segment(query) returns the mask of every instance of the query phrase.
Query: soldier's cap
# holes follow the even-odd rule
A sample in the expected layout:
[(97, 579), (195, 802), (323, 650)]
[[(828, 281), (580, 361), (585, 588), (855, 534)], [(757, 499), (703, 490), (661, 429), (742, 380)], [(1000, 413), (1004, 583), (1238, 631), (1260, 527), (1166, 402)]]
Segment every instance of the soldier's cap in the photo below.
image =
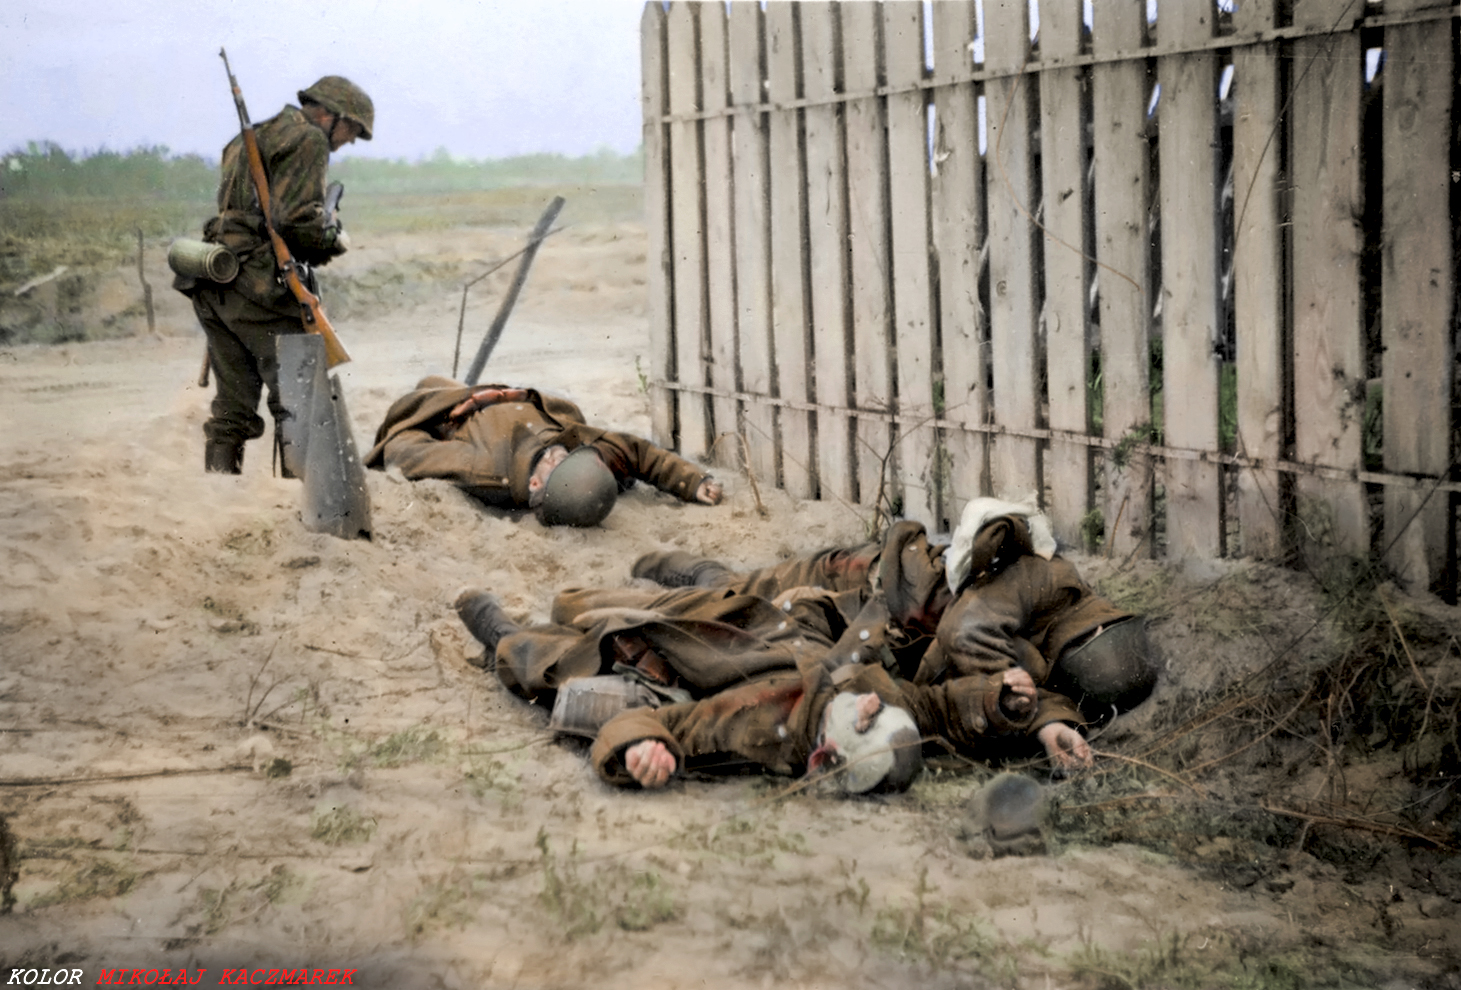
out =
[(832, 780), (837, 789), (843, 794), (862, 794), (874, 791), (895, 792), (906, 790), (922, 767), (921, 736), (911, 715), (904, 708), (883, 705), (866, 730), (858, 732), (858, 694), (841, 692), (828, 704), (817, 746), (808, 762), (809, 773), (833, 768)]

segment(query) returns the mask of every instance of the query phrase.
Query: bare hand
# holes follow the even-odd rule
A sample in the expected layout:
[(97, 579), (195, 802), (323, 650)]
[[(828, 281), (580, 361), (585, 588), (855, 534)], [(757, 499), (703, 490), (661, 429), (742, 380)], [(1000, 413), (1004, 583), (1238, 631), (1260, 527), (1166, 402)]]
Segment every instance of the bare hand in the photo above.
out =
[(698, 486), (695, 495), (696, 500), (702, 504), (713, 505), (719, 504), (723, 495), (723, 489), (720, 483), (711, 478), (707, 477)]
[(624, 754), (624, 763), (631, 776), (645, 789), (653, 789), (663, 787), (676, 769), (676, 759), (663, 742), (655, 739), (644, 739), (628, 748)]
[(1001, 706), (1013, 716), (1022, 717), (1033, 711), (1036, 703), (1037, 691), (1032, 677), (1024, 668), (1015, 667), (1004, 672)]
[(1092, 766), (1093, 756), (1088, 741), (1075, 729), (1066, 723), (1054, 722), (1041, 727), (1037, 735), (1046, 750), (1047, 756), (1056, 767), (1068, 770)]

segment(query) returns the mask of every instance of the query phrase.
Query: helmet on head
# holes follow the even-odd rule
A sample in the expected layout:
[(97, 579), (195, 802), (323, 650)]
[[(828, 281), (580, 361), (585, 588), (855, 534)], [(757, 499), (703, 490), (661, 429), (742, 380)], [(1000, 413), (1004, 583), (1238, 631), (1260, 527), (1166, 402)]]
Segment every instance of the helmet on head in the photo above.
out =
[(1147, 638), (1144, 617), (1132, 616), (1105, 626), (1076, 646), (1065, 650), (1052, 669), (1048, 687), (1066, 694), (1079, 705), (1087, 716), (1105, 716), (1129, 710), (1148, 697), (1157, 680), (1157, 671)]
[(593, 447), (583, 446), (571, 451), (552, 472), (541, 490), (541, 497), (536, 503), (537, 518), (544, 526), (563, 525), (589, 527), (597, 525), (608, 515), (618, 495), (618, 483)]
[(371, 98), (358, 86), (342, 76), (329, 75), (323, 77), (309, 87), (298, 92), (300, 102), (318, 104), (330, 112), (354, 122), (362, 128), (360, 137), (370, 141), (373, 133), (374, 110)]
[(850, 692), (841, 692), (828, 704), (819, 744), (809, 763), (809, 770), (816, 771), (829, 759), (841, 768), (832, 781), (843, 794), (860, 794), (872, 791), (898, 792), (906, 790), (922, 767), (921, 736), (913, 719), (905, 709), (884, 705), (866, 730), (858, 732), (858, 696)]

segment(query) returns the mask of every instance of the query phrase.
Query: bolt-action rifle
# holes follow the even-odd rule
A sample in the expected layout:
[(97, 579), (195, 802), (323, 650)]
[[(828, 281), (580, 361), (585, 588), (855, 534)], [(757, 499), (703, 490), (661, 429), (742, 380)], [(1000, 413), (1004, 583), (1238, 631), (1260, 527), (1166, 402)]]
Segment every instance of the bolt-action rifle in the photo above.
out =
[(238, 84), (231, 70), (225, 50), (220, 48), (220, 56), (224, 62), (241, 127), (241, 135), (248, 162), (250, 174), (262, 212), (280, 276), (300, 304), (302, 322), (306, 331), (321, 335), (324, 341), (327, 365), (331, 367), (349, 361), (350, 357), (329, 321), (318, 297), (306, 287), (300, 276), (299, 265), (292, 257), (288, 247), (274, 226), (271, 209), (271, 200), (267, 176), (254, 131)]

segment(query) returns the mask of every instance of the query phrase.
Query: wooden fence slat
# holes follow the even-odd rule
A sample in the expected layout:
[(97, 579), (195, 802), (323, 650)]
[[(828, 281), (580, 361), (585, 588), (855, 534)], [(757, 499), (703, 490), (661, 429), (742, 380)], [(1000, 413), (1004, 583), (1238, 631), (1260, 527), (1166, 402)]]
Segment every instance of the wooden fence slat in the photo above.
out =
[[(1033, 300), (1034, 272), (1032, 153), (1029, 120), (1031, 87), (1038, 86), (1038, 79), (1015, 76), (991, 81), (986, 85), (987, 160), (986, 189), (990, 252), (990, 341), (994, 368), (993, 421), (1003, 426), (1022, 432), (1038, 425), (1037, 316)], [(1021, 437), (997, 434), (991, 450), (991, 494), (1016, 500), (1043, 494), (1037, 443)], [(1027, 5), (1021, 0), (985, 2), (986, 67), (1019, 65), (1028, 49)]]
[[(1281, 233), (1279, 107), (1277, 45), (1270, 43), (1238, 50), (1234, 55), (1233, 188), (1234, 234), (1233, 289), (1237, 355), (1237, 454), (1272, 463), (1283, 454), (1283, 383), (1284, 355)], [(1278, 472), (1244, 469), (1237, 476), (1237, 512), (1241, 553), (1271, 560), (1282, 553), (1281, 491)], [(1275, 0), (1251, 0), (1235, 11), (1236, 29), (1246, 32), (1266, 31), (1275, 25)]]
[(650, 336), (649, 375), (651, 380), (650, 403), (651, 437), (660, 445), (673, 446), (676, 429), (675, 410), (678, 396), (660, 384), (677, 378), (674, 360), (676, 349), (672, 331), (671, 248), (668, 225), (668, 163), (665, 155), (667, 126), (658, 121), (668, 110), (665, 73), (666, 21), (663, 7), (656, 4), (646, 4), (641, 19), (641, 69), (645, 176), (644, 193), (647, 234), (647, 289)]
[[(938, 266), (940, 340), (942, 351), (943, 415), (952, 421), (981, 426), (987, 416), (987, 388), (985, 378), (985, 322), (979, 298), (980, 254), (987, 232), (980, 193), (984, 180), (984, 162), (980, 154), (976, 88), (971, 83), (935, 89), (936, 129), (934, 144), (935, 173), (931, 185), (934, 243)], [(948, 529), (958, 519), (965, 502), (986, 492), (988, 436), (977, 432), (950, 430), (942, 438), (945, 460), (940, 466), (940, 529)], [(973, 0), (946, 0), (933, 4), (934, 79), (945, 81), (967, 75), (972, 66), (971, 42), (974, 36), (976, 7)]]
[[(710, 384), (722, 393), (738, 390), (736, 308), (733, 263), (732, 163), (730, 157), (730, 122), (725, 116), (704, 120), (703, 142), (705, 161), (706, 241)], [(728, 104), (726, 9), (723, 4), (694, 4), (699, 20), (702, 107), (708, 111), (722, 111)], [(736, 400), (722, 396), (711, 396), (711, 442), (716, 462), (738, 464), (741, 455), (737, 443), (721, 441), (721, 436), (738, 432)]]
[[(1161, 227), (1164, 443), (1188, 449), (1218, 453), (1218, 364), (1214, 344), (1218, 337), (1217, 121), (1216, 116), (1217, 57), (1210, 53), (1165, 56), (1158, 61), (1161, 94), (1158, 112)], [(1194, 460), (1169, 460), (1165, 463), (1167, 556), (1175, 561), (1220, 557), (1223, 546), (1223, 502), (1218, 465)], [(1212, 35), (1211, 10), (1207, 4), (1179, 4), (1162, 20), (1163, 41), (1202, 41)]]
[[(846, 128), (854, 354), (855, 398), (858, 409), (892, 412), (891, 312), (888, 247), (888, 193), (884, 146), (884, 100), (874, 97), (847, 102)], [(838, 4), (843, 26), (844, 84), (849, 92), (871, 92), (880, 82), (881, 51), (878, 43), (877, 6), (871, 3)], [(883, 464), (891, 449), (893, 431), (890, 423), (862, 417), (857, 424), (856, 456), (859, 503), (874, 506), (884, 490)]]
[[(1087, 292), (1084, 226), (1086, 207), (1084, 139), (1082, 113), (1082, 69), (1062, 69), (1041, 73), (1040, 82), (1045, 299), (1043, 321), (1045, 340), (1050, 428), (1084, 434), (1089, 432)], [(1045, 473), (1050, 513), (1058, 539), (1068, 546), (1082, 547), (1082, 519), (1093, 504), (1091, 450), (1086, 446), (1054, 441), (1047, 452)], [(1041, 6), (1040, 47), (1042, 58), (1078, 54), (1082, 13), (1080, 0), (1048, 1)]]
[[(774, 113), (770, 125), (771, 231), (772, 267), (771, 284), (777, 394), (786, 399), (805, 402), (811, 394), (808, 384), (810, 335), (806, 298), (805, 207), (805, 174), (802, 164), (799, 133), (802, 115), (798, 112)], [(772, 0), (766, 4), (768, 81), (768, 97), (774, 102), (795, 100), (801, 95), (796, 34), (797, 5), (793, 0)], [(806, 498), (812, 492), (813, 446), (811, 415), (805, 411), (783, 407), (778, 411), (781, 483), (793, 495)]]
[[(1094, 167), (1094, 198), (1099, 289), (1100, 345), (1104, 437), (1118, 442), (1134, 432), (1146, 439), (1145, 427), (1151, 423), (1148, 332), (1151, 309), (1146, 256), (1149, 184), (1148, 144), (1144, 134), (1149, 91), (1144, 64), (1133, 61), (1106, 66), (1093, 77)], [(1108, 550), (1125, 555), (1144, 549), (1151, 554), (1152, 477), (1149, 456), (1133, 450), (1121, 465), (1112, 455), (1105, 457), (1102, 504)], [(1095, 3), (1092, 43), (1095, 52), (1134, 51), (1141, 45), (1145, 15), (1143, 0)]]
[[(1405, 25), (1385, 29), (1387, 59), (1381, 75), (1385, 158), (1382, 314), (1383, 458), (1385, 471), (1445, 477), (1450, 467), (1453, 364), (1452, 325), (1455, 294), (1450, 212), (1437, 207), (1451, 200), (1450, 160), (1454, 71), (1451, 33), (1426, 25)], [(1386, 563), (1410, 587), (1427, 591), (1446, 571), (1448, 517), (1454, 513), (1447, 497), (1386, 488), (1384, 503), (1384, 541), (1389, 550)]]
[[(852, 405), (848, 300), (848, 263), (846, 183), (841, 108), (835, 105), (810, 106), (805, 110), (810, 304), (813, 337), (815, 394), (817, 403), (847, 407)], [(834, 5), (824, 0), (810, 0), (800, 6), (804, 97), (815, 100), (837, 93), (839, 66)], [(823, 496), (850, 502), (855, 494), (851, 448), (852, 422), (846, 413), (823, 411), (816, 414), (817, 458), (817, 484)]]
[[(704, 174), (700, 145), (700, 121), (688, 120), (670, 124), (670, 163), (672, 264), (674, 293), (674, 328), (677, 380), (699, 386), (707, 385), (705, 339), (707, 331), (703, 205)], [(671, 5), (668, 12), (669, 50), (669, 99), (671, 113), (684, 113), (699, 110), (698, 45), (694, 4), (682, 2)], [(703, 394), (681, 393), (678, 405), (679, 420), (678, 449), (687, 457), (701, 459), (709, 449), (709, 406)]]
[[(926, 93), (917, 90), (889, 95), (887, 104), (895, 347), (897, 372), (898, 409), (903, 415), (930, 421), (902, 428), (898, 446), (898, 491), (903, 500), (903, 515), (932, 526), (937, 508), (933, 484), (935, 438), (933, 398), (934, 352), (930, 247), (928, 138)], [(886, 0), (882, 3), (887, 81), (890, 86), (903, 86), (922, 78), (925, 65), (922, 0)]]
[[(734, 120), (732, 137), (735, 164), (734, 211), (737, 316), (742, 387), (750, 395), (772, 395), (772, 342), (771, 331), (768, 158), (767, 115), (755, 113), (738, 115)], [(733, 3), (730, 8), (730, 80), (732, 104), (749, 107), (764, 102), (763, 73), (763, 16), (758, 3)], [(774, 408), (768, 403), (746, 403), (741, 413), (749, 458), (747, 468), (759, 482), (771, 483), (776, 477)]]
[[(1300, 40), (1293, 44), (1291, 114), (1293, 161), (1293, 317), (1295, 460), (1348, 469), (1362, 468), (1362, 427), (1367, 376), (1363, 348), (1359, 264), (1362, 245), (1357, 226), (1362, 197), (1359, 160), (1362, 53), (1356, 34)], [(1297, 480), (1299, 533), (1308, 552), (1329, 545), (1345, 553), (1367, 553), (1370, 527), (1362, 485), (1302, 477)]]

